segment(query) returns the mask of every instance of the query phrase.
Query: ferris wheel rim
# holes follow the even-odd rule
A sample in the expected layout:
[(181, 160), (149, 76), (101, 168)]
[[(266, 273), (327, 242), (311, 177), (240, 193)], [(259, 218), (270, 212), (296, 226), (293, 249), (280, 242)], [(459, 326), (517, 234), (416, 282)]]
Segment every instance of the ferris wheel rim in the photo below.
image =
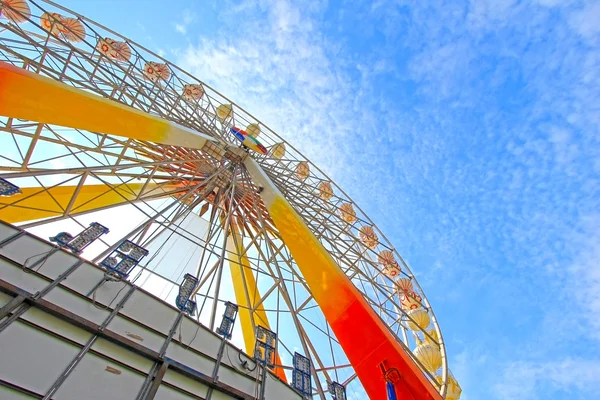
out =
[(439, 342), (445, 366), (443, 373), (446, 374), (447, 367), (445, 353), (445, 346), (442, 338), (442, 334), (433, 310), (428, 301), (425, 293), (408, 265), (402, 257), (391, 244), (385, 235), (361, 208), (358, 204), (351, 199), (343, 189), (332, 180), (317, 166), (286, 140), (254, 116), (209, 85), (196, 78), (175, 64), (167, 60), (135, 42), (130, 40), (116, 32), (82, 15), (48, 0), (42, 0), (43, 2), (74, 15), (111, 33), (121, 38), (134, 45), (138, 48), (154, 56), (169, 65), (172, 69), (176, 70), (214, 92), (220, 97), (227, 101), (248, 116), (259, 123), (269, 131), (269, 133), (290, 147), (296, 153), (313, 167), (324, 177), (330, 182), (357, 208), (370, 224), (371, 226), (375, 228), (384, 240), (389, 244), (391, 248), (402, 263), (405, 269), (410, 272), (409, 276), (417, 286), (423, 296), (424, 304), (431, 314), (433, 323), (439, 337)]

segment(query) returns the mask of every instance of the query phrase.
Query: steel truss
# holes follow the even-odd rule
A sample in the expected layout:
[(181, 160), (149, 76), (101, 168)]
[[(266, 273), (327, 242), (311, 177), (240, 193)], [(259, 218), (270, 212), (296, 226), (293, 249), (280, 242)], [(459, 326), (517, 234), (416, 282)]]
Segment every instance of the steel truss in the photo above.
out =
[[(0, 198), (0, 214), (9, 207), (30, 211), (43, 218), (21, 223), (23, 228), (33, 228), (64, 220), (72, 220), (84, 227), (80, 218), (92, 212), (126, 206), (144, 215), (145, 220), (123, 237), (147, 247), (157, 246), (156, 254), (140, 266), (139, 274), (152, 274), (165, 250), (177, 240), (185, 241), (193, 250), (194, 270), (200, 282), (196, 295), (200, 318), (206, 318), (210, 329), (215, 327), (219, 305), (228, 299), (222, 290), (226, 285), (228, 263), (239, 265), (247, 258), (258, 290), (252, 290), (244, 279), (244, 291), (253, 327), (266, 324), (262, 316), (267, 315), (273, 330), (279, 333), (279, 349), (284, 369), (289, 369), (294, 350), (300, 351), (312, 359), (314, 394), (324, 400), (328, 382), (337, 381), (359, 390), (360, 385), (338, 342), (320, 313), (308, 287), (258, 194), (259, 190), (240, 161), (233, 156), (217, 157), (210, 152), (37, 123), (0, 117), (1, 145), (8, 150), (0, 154), (0, 176), (23, 187), (39, 188), (28, 197), (48, 197), (48, 206), (32, 209), (23, 198), (15, 202)], [(443, 359), (441, 384), (421, 365), (425, 374), (444, 393), (448, 374), (444, 343), (433, 311), (407, 264), (364, 212), (317, 167), (278, 135), (218, 92), (145, 48), (86, 18), (49, 1), (32, 2), (31, 23), (22, 26), (0, 21), (0, 60), (174, 122), (228, 143), (236, 143), (228, 128), (256, 123), (261, 127), (260, 140), (268, 148), (285, 142), (285, 156), (252, 155), (357, 288), (410, 354), (416, 340), (428, 339), (439, 346)], [(382, 250), (392, 250), (401, 267), (403, 276), (411, 280), (431, 320), (437, 339), (429, 332), (409, 330), (408, 323), (411, 319), (403, 309), (393, 280), (386, 276), (376, 259)], [(74, 44), (49, 34), (39, 26), (39, 17), (46, 9), (75, 17), (86, 27), (85, 42)], [(118, 62), (101, 55), (96, 48), (97, 41), (105, 36), (126, 42), (133, 52), (129, 61)], [(81, 189), (91, 185), (101, 185), (106, 189), (96, 199), (109, 192), (117, 194), (121, 201), (101, 207), (93, 207), (95, 198), (81, 200)], [(149, 60), (164, 63), (171, 72), (168, 80), (153, 82), (144, 78), (144, 66)], [(380, 241), (375, 250), (365, 247), (359, 237), (359, 228), (367, 225), (373, 227)], [(202, 235), (186, 228), (184, 222), (199, 214), (208, 222), (207, 232)], [(201, 85), (205, 94), (196, 101), (184, 100), (182, 88), (189, 84)], [(56, 199), (54, 189), (73, 185), (72, 195), (66, 204)], [(350, 203), (356, 212), (356, 221), (349, 223), (343, 219), (339, 207)], [(334, 194), (324, 201), (318, 186), (325, 182), (331, 183)], [(232, 104), (232, 114), (222, 119), (216, 109), (224, 104)], [(298, 176), (297, 169), (302, 162), (309, 166), (310, 174), (305, 180)], [(178, 286), (180, 276), (162, 276), (170, 286)], [(117, 246), (118, 242), (106, 244), (106, 250), (97, 257), (96, 262)], [(242, 252), (231, 252), (226, 246), (231, 239)]]

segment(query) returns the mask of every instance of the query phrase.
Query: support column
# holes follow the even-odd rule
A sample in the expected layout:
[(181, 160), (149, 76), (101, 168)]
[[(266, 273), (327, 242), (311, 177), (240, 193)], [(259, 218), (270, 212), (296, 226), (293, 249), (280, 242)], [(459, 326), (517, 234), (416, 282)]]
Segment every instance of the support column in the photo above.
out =
[[(30, 304), (25, 303), (27, 297), (19, 295), (12, 300), (1, 309), (0, 310), (0, 320), (6, 316), (11, 314), (8, 318), (0, 322), (0, 332), (7, 328), (10, 324), (16, 320), (22, 315), (31, 307)], [(35, 294), (30, 299), (34, 301), (40, 299), (57, 286), (79, 267), (83, 264), (83, 260), (79, 260), (73, 265), (61, 274), (42, 290)], [(33, 264), (32, 269), (36, 264), (41, 262), (41, 260)], [(54, 249), (50, 255), (57, 251), (59, 249)]]
[[(98, 335), (94, 335), (86, 344), (57, 379), (44, 396), (42, 400), (50, 400), (54, 394), (58, 391), (60, 387), (83, 358), (95, 343), (99, 337)], [(136, 289), (133, 285), (117, 305), (99, 328), (101, 331), (105, 329), (118, 313)]]
[(386, 389), (381, 383), (381, 374), (377, 366), (385, 360), (389, 366), (399, 370), (408, 386), (416, 397), (442, 400), (441, 396), (432, 383), (428, 380), (407, 351), (393, 335), (385, 324), (319, 241), (300, 216), (283, 196), (254, 159), (246, 158), (244, 162), (254, 183), (264, 188), (260, 195), (285, 244), (290, 251), (310, 290), (349, 360), (352, 364), (368, 396), (373, 399), (381, 399), (386, 397)]

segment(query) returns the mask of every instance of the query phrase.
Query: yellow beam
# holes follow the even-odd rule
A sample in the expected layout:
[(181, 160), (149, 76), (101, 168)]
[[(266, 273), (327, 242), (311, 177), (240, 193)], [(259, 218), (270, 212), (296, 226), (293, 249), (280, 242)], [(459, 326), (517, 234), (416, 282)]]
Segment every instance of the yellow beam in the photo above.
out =
[[(244, 248), (241, 235), (232, 223), (226, 246), (230, 257), (229, 265), (237, 304), (239, 305), (238, 313), (243, 334), (246, 351), (249, 355), (254, 355), (255, 339), (255, 330), (252, 321), (252, 316), (256, 325), (260, 325), (268, 329), (271, 329), (263, 304), (256, 306), (261, 297), (253, 272), (246, 254), (242, 254)], [(282, 380), (287, 381), (284, 370), (276, 367), (275, 372)], [(276, 355), (276, 364), (281, 366), (281, 362), (278, 352)], [(246, 289), (247, 288), (248, 296), (246, 296)], [(254, 312), (250, 311), (256, 307)]]
[(210, 137), (195, 131), (114, 101), (67, 85), (57, 81), (0, 61), (0, 115), (15, 118), (108, 134), (169, 145), (182, 146), (200, 150)]
[[(40, 187), (29, 187), (21, 188), (22, 193), (8, 197), (0, 197), (0, 219), (10, 223), (17, 223), (63, 215), (77, 189), (77, 184), (68, 186), (58, 186), (50, 188), (46, 191)], [(116, 185), (112, 188), (107, 185), (85, 185), (81, 187), (69, 214), (75, 214), (102, 208), (107, 206), (125, 204), (128, 200), (132, 201), (136, 199), (144, 185), (140, 183)], [(164, 186), (151, 184), (146, 186), (143, 195), (158, 195), (166, 189), (174, 189), (172, 185)]]
[(387, 397), (384, 381), (379, 366), (383, 363), (387, 369), (396, 368), (402, 378), (396, 385), (396, 391), (402, 395), (411, 394), (415, 400), (441, 400), (441, 396), (401, 345), (391, 333), (389, 329), (307, 226), (302, 219), (253, 159), (247, 157), (244, 162), (255, 184), (264, 188), (260, 195), (268, 209), (272, 219), (318, 304), (368, 395), (372, 399), (383, 399)]

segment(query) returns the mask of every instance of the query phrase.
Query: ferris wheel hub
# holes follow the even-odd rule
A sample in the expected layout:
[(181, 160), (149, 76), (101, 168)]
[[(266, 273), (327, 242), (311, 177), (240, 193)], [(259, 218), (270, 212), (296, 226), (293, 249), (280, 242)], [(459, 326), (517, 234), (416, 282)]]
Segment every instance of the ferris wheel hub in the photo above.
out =
[[(345, 192), (295, 148), (236, 104), (159, 56), (110, 30), (49, 0), (0, 0), (0, 116), (0, 128), (15, 144), (21, 159), (2, 161), (0, 183), (0, 220), (23, 224), (24, 230), (65, 220), (81, 224), (84, 214), (122, 207), (136, 208), (147, 217), (124, 238), (149, 249), (152, 261), (163, 248), (171, 250), (182, 236), (190, 257), (180, 265), (196, 264), (198, 318), (209, 315), (212, 330), (218, 306), (235, 294), (247, 353), (253, 354), (256, 324), (263, 323), (276, 334), (281, 347), (273, 350), (276, 367), (272, 371), (286, 382), (285, 363), (278, 357), (295, 345), (315, 367), (302, 370), (306, 396), (325, 395), (329, 383), (338, 379), (337, 387), (345, 390), (354, 380), (373, 398), (383, 398), (380, 372), (374, 366), (383, 359), (398, 369), (417, 400), (458, 399), (460, 389), (447, 368), (445, 346), (433, 312), (409, 268), (370, 219)], [(118, 259), (107, 250), (103, 268), (119, 268)], [(117, 219), (101, 213), (107, 225), (129, 224), (129, 216)], [(174, 268), (180, 243), (163, 269)], [(145, 268), (144, 275), (165, 278), (168, 272), (155, 273)], [(111, 249), (124, 250), (118, 243), (106, 244)], [(158, 211), (154, 204), (170, 203)], [(52, 168), (56, 162), (65, 164), (62, 169)], [(32, 31), (16, 27), (21, 22)], [(19, 148), (29, 142), (27, 153)], [(426, 341), (413, 351), (406, 349)], [(195, 219), (189, 227), (181, 222)], [(38, 3), (49, 6), (48, 13)]]

